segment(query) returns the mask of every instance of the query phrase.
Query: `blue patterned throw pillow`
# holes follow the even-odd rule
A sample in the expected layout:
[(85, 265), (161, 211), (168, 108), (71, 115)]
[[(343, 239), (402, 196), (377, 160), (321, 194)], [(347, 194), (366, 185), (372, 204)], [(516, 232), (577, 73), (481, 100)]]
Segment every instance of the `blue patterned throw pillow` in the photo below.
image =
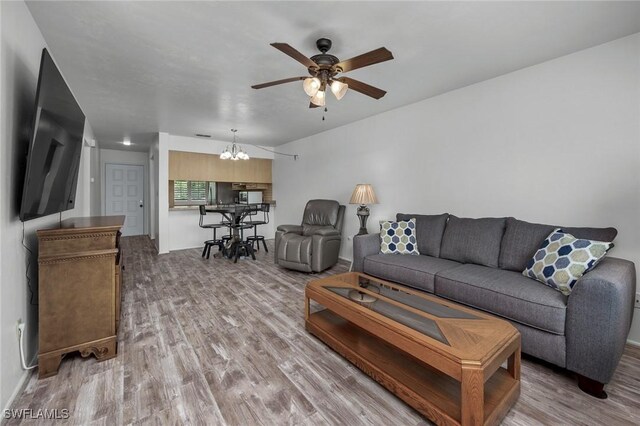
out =
[(537, 280), (559, 291), (565, 295), (569, 296), (576, 282), (586, 273), (595, 267), (598, 263), (614, 245), (610, 242), (595, 241), (577, 238), (557, 227), (544, 241), (541, 247), (529, 261), (523, 275)]
[(403, 254), (418, 255), (420, 254), (418, 250), (415, 229), (416, 231), (416, 220), (413, 218), (408, 221), (380, 221), (381, 253), (386, 254)]

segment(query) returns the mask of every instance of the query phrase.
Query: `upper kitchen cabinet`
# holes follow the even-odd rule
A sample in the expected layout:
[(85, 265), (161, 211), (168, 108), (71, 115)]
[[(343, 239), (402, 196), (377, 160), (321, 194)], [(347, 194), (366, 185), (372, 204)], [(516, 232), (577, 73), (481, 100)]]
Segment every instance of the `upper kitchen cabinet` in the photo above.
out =
[(240, 160), (236, 161), (224, 160), (222, 161), (229, 161), (233, 163), (233, 173), (234, 173), (232, 182), (272, 183), (272, 160), (268, 159), (257, 159), (253, 158), (248, 160)]
[(237, 182), (272, 183), (272, 160), (255, 158), (235, 161), (231, 160), (221, 160), (218, 155), (178, 151), (169, 151), (169, 180), (215, 181), (218, 182)]

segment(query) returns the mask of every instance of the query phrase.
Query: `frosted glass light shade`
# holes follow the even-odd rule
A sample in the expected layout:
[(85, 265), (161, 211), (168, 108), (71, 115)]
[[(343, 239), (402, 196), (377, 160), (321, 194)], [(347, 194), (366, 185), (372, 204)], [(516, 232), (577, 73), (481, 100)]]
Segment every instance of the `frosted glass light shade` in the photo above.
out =
[(325, 106), (325, 92), (320, 90), (310, 99), (311, 103), (315, 105), (320, 107)]
[(224, 160), (229, 159), (233, 156), (232, 155), (230, 151), (229, 146), (227, 146), (224, 151), (220, 154), (220, 158)]
[(321, 83), (319, 79), (315, 77), (309, 77), (304, 80), (303, 84), (303, 88), (305, 92), (308, 96), (315, 96), (316, 94), (319, 90), (321, 86)]
[(249, 159), (249, 155), (243, 150), (241, 148), (237, 155), (238, 158), (243, 160), (247, 160)]
[(335, 80), (334, 79), (331, 83), (331, 90), (332, 92), (338, 100), (342, 99), (346, 93), (348, 89), (348, 85), (339, 81)]
[(362, 205), (371, 204), (379, 204), (376, 196), (371, 185), (369, 184), (357, 184), (353, 192), (349, 204), (358, 204)]

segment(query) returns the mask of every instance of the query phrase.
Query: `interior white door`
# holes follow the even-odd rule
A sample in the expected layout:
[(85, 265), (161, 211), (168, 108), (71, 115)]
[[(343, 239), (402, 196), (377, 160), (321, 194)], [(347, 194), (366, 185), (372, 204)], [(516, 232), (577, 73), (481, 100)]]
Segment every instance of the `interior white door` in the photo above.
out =
[(106, 215), (125, 215), (126, 217), (122, 232), (124, 236), (135, 235), (140, 235), (144, 233), (144, 166), (137, 165), (106, 164), (106, 168), (105, 193)]

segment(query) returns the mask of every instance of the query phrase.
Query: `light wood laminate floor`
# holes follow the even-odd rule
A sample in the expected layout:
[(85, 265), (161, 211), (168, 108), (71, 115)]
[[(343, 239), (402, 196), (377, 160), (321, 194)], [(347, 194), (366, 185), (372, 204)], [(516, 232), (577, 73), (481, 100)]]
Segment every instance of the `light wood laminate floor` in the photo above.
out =
[[(71, 355), (63, 360), (58, 376), (42, 380), (33, 374), (11, 408), (50, 409), (70, 409), (70, 419), (55, 424), (100, 425), (127, 424), (180, 424), (281, 425), (296, 424), (403, 425), (428, 424), (422, 417), (305, 331), (303, 317), (303, 293), (305, 282), (313, 278), (346, 271), (349, 266), (343, 263), (322, 274), (309, 275), (283, 269), (274, 265), (271, 253), (259, 252), (257, 260), (241, 260), (236, 264), (224, 259), (201, 259), (199, 249), (183, 250), (159, 256), (147, 237), (123, 237), (126, 265), (123, 310), (117, 358), (102, 363)], [(550, 366), (527, 359), (522, 362), (522, 395), (504, 421), (506, 425), (565, 424), (640, 424), (640, 350), (628, 346), (612, 382), (606, 388), (610, 399), (599, 400), (583, 394), (569, 375)]]

